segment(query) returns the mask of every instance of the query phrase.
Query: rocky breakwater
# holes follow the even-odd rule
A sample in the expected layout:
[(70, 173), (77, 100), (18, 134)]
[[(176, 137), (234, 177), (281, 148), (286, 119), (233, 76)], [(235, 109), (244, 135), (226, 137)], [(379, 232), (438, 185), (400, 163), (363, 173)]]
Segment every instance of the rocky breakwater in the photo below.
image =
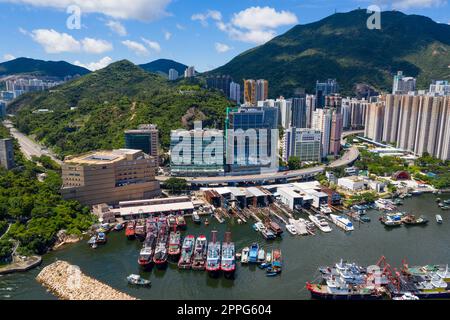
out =
[(57, 261), (44, 268), (38, 275), (36, 279), (51, 292), (60, 299), (67, 300), (136, 300), (136, 298), (130, 296), (83, 274), (79, 268), (64, 261)]

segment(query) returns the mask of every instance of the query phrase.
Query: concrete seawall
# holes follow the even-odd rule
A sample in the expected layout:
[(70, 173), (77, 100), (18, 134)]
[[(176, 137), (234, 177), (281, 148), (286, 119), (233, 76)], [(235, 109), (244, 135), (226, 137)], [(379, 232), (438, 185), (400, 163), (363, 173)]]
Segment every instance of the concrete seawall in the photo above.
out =
[(39, 274), (36, 279), (39, 282), (51, 292), (60, 299), (65, 300), (136, 300), (136, 298), (130, 296), (83, 274), (78, 267), (71, 265), (64, 261), (58, 261), (45, 267)]

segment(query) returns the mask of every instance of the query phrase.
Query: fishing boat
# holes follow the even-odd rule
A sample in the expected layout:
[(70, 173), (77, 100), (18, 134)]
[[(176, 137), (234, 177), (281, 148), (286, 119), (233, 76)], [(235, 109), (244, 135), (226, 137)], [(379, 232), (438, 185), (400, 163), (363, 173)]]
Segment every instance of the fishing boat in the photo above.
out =
[(158, 233), (158, 237), (156, 245), (155, 252), (153, 257), (153, 261), (156, 267), (161, 269), (166, 267), (167, 266), (168, 254), (167, 245), (168, 247), (168, 236), (167, 227), (164, 223), (163, 225), (161, 225)]
[(363, 222), (371, 222), (371, 218), (367, 216), (360, 216), (359, 219)]
[(176, 217), (176, 221), (178, 229), (181, 230), (185, 230), (187, 226), (186, 221), (183, 215), (180, 215)]
[(314, 225), (316, 225), (322, 232), (326, 232), (327, 233), (332, 231), (332, 230), (327, 221), (322, 216), (318, 215), (309, 215), (309, 218)]
[(117, 223), (114, 227), (114, 231), (119, 231), (123, 230), (125, 226), (124, 223)]
[(96, 240), (96, 244), (105, 244), (107, 241), (106, 234), (102, 232), (101, 232), (97, 234)]
[(287, 231), (291, 234), (293, 235), (297, 235), (297, 231), (294, 225), (288, 224), (286, 226)]
[(424, 225), (428, 223), (428, 219), (422, 216), (418, 218), (417, 218), (413, 215), (407, 215), (402, 218), (402, 222), (406, 225)]
[(260, 248), (258, 252), (257, 258), (257, 262), (259, 263), (263, 263), (264, 262), (266, 257), (265, 252), (266, 251), (262, 248)]
[(189, 235), (184, 238), (180, 258), (178, 262), (178, 268), (181, 269), (190, 269), (192, 265), (192, 256), (194, 252), (195, 237), (193, 235)]
[(201, 224), (201, 220), (200, 215), (196, 212), (198, 211), (194, 211), (192, 215), (192, 219), (195, 224)]
[(272, 252), (268, 250), (266, 254), (265, 263), (270, 264), (272, 263)]
[(142, 219), (141, 219), (136, 222), (135, 231), (135, 235), (138, 240), (143, 241), (145, 240), (146, 234), (146, 221)]
[(226, 277), (233, 277), (236, 269), (235, 252), (235, 245), (233, 241), (232, 243), (231, 236), (231, 232), (226, 232), (224, 241), (222, 244), (222, 253), (220, 269), (221, 269)]
[(347, 232), (349, 231), (353, 231), (354, 229), (354, 227), (351, 221), (348, 219), (344, 217), (337, 215), (331, 214), (330, 217), (335, 224), (342, 229)]
[(192, 263), (192, 269), (195, 270), (205, 270), (206, 266), (207, 252), (207, 241), (206, 236), (202, 235), (201, 235), (196, 239), (195, 243), (193, 256)]
[(171, 231), (169, 237), (169, 244), (168, 251), (169, 259), (172, 261), (178, 261), (180, 256), (181, 250), (181, 235), (179, 231)]
[(93, 247), (91, 248), (96, 248), (97, 246), (97, 238), (96, 236), (92, 236), (88, 241), (89, 242), (87, 242), (89, 246)]
[(148, 232), (143, 247), (140, 252), (138, 260), (138, 264), (143, 268), (145, 269), (149, 268), (152, 264), (153, 260), (153, 255), (154, 255), (157, 238), (156, 233), (154, 232)]
[(333, 212), (330, 207), (326, 204), (322, 204), (321, 206), (320, 204), (320, 213), (323, 214), (331, 214)]
[(130, 285), (145, 286), (149, 286), (151, 285), (151, 281), (149, 280), (143, 279), (140, 275), (132, 274), (127, 277), (127, 280)]
[(436, 222), (439, 224), (442, 224), (443, 220), (441, 215), (438, 214), (434, 217), (436, 218)]
[(276, 239), (277, 236), (276, 235), (273, 231), (269, 229), (264, 227), (261, 232), (262, 236), (267, 240), (272, 240)]
[(131, 240), (135, 238), (135, 221), (129, 221), (127, 224), (125, 234), (128, 239)]
[(253, 243), (250, 248), (249, 255), (249, 263), (257, 263), (257, 262), (259, 247), (258, 243)]
[(243, 264), (247, 264), (249, 261), (249, 253), (250, 249), (248, 247), (244, 247), (242, 250), (241, 255), (241, 263)]
[(170, 230), (173, 230), (177, 228), (177, 221), (175, 216), (173, 215), (169, 215), (167, 218), (167, 223)]
[(272, 253), (272, 261), (271, 265), (267, 268), (267, 275), (270, 276), (274, 276), (280, 274), (282, 270), (282, 257), (281, 250), (279, 249), (275, 249)]
[(211, 234), (211, 240), (208, 244), (207, 253), (207, 259), (206, 270), (209, 274), (211, 276), (216, 276), (220, 270), (221, 249), (221, 245), (219, 241), (217, 239), (217, 231), (213, 230)]
[(380, 222), (386, 226), (387, 227), (398, 227), (402, 225), (402, 215), (387, 215), (387, 214), (379, 218)]

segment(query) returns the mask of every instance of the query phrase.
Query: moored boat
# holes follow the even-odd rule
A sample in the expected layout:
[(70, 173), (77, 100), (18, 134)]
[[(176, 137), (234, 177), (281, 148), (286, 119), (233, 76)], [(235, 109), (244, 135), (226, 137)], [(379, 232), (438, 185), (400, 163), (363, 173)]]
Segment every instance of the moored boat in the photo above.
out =
[(130, 285), (145, 286), (149, 286), (151, 285), (151, 281), (143, 278), (140, 275), (132, 274), (127, 277), (127, 280)]
[(443, 220), (441, 214), (440, 216), (439, 214), (435, 216), (436, 220), (437, 223), (442, 224)]
[(192, 215), (192, 219), (195, 224), (201, 224), (201, 220), (200, 216), (197, 211), (194, 211)]
[(206, 236), (202, 235), (201, 235), (196, 239), (195, 243), (193, 256), (192, 261), (192, 269), (195, 270), (204, 270), (206, 269), (207, 249), (207, 241)]
[(97, 234), (96, 240), (96, 244), (105, 244), (107, 241), (106, 234), (102, 232), (101, 232)]
[(264, 262), (266, 257), (265, 252), (266, 251), (262, 248), (261, 247), (258, 251), (257, 261), (258, 263), (262, 263)]
[(186, 221), (183, 215), (178, 215), (176, 218), (176, 220), (177, 226), (179, 230), (185, 230), (187, 226)]
[(281, 236), (283, 232), (283, 231), (279, 225), (275, 222), (270, 220), (266, 222), (265, 226), (268, 230), (269, 229), (274, 232), (277, 236)]
[(208, 271), (209, 275), (214, 276), (216, 276), (220, 270), (221, 249), (221, 245), (219, 241), (217, 239), (217, 231), (213, 230), (211, 234), (211, 240), (208, 244), (207, 253), (207, 258), (206, 271)]
[(194, 251), (195, 237), (192, 235), (187, 235), (184, 239), (181, 251), (181, 255), (179, 260), (178, 263), (178, 268), (181, 269), (190, 269), (192, 265), (192, 256)]
[(267, 268), (267, 275), (270, 276), (274, 276), (281, 273), (282, 271), (282, 257), (281, 250), (279, 249), (274, 249), (272, 252), (272, 261), (271, 265)]
[(273, 231), (267, 228), (263, 227), (262, 231), (261, 232), (262, 236), (267, 240), (272, 240), (276, 239), (277, 236), (276, 235)]
[(169, 215), (167, 218), (167, 223), (170, 230), (173, 230), (177, 228), (177, 224), (176, 217), (173, 215)]
[(221, 269), (226, 277), (232, 277), (234, 274), (236, 269), (235, 252), (235, 245), (231, 240), (231, 232), (226, 232), (224, 241), (222, 244), (222, 253), (220, 269)]
[(297, 231), (294, 225), (288, 224), (286, 226), (287, 231), (291, 234), (293, 235), (297, 235)]
[(241, 255), (241, 263), (243, 264), (247, 264), (249, 261), (249, 253), (250, 249), (248, 247), (244, 247), (242, 250)]
[(332, 231), (332, 230), (327, 221), (322, 216), (318, 215), (309, 215), (309, 218), (319, 229), (320, 230), (327, 233)]
[(253, 243), (250, 248), (249, 255), (249, 263), (257, 263), (257, 262), (259, 247), (258, 243)]
[(335, 224), (342, 229), (347, 232), (349, 231), (353, 231), (354, 229), (354, 227), (351, 221), (348, 219), (342, 216), (331, 214), (330, 217)]
[(171, 231), (169, 237), (169, 244), (168, 251), (169, 259), (172, 261), (178, 261), (181, 251), (181, 235), (179, 231)]
[(114, 231), (119, 231), (123, 230), (125, 226), (124, 223), (117, 223), (114, 227)]
[(153, 261), (156, 267), (159, 268), (164, 268), (167, 266), (168, 254), (167, 245), (168, 247), (168, 236), (167, 227), (164, 223), (163, 225), (161, 225), (158, 233), (158, 237), (156, 245), (155, 252), (153, 257)]
[(134, 221), (129, 221), (127, 224), (125, 234), (128, 239), (131, 240), (135, 238), (135, 226), (136, 222)]
[(143, 241), (145, 241), (144, 240), (146, 236), (146, 221), (143, 219), (141, 219), (136, 222), (135, 231), (135, 235), (138, 240)]
[(425, 217), (421, 216), (422, 217), (417, 218), (413, 215), (407, 215), (402, 218), (402, 222), (406, 225), (423, 225), (428, 223), (428, 221)]

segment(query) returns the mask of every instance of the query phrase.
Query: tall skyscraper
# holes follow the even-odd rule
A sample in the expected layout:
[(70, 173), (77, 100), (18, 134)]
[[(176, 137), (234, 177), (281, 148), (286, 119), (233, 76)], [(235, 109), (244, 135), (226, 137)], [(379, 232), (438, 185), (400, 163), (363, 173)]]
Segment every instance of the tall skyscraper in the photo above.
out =
[(127, 149), (132, 149), (141, 150), (146, 153), (158, 159), (159, 133), (156, 125), (149, 124), (145, 124), (139, 126), (137, 130), (129, 130), (125, 131), (125, 143)]
[(285, 97), (281, 97), (275, 101), (275, 106), (278, 110), (278, 112), (279, 124), (282, 128), (287, 129), (291, 126), (292, 120), (291, 122), (292, 116), (292, 100), (287, 100), (283, 98)]
[(172, 68), (169, 71), (169, 75), (168, 77), (169, 81), (174, 81), (178, 79), (179, 75), (178, 71)]
[(245, 80), (244, 81), (244, 103), (247, 105), (255, 106), (257, 105), (256, 86), (256, 81), (251, 79), (247, 79)]
[(187, 78), (194, 77), (196, 72), (194, 66), (190, 66), (185, 70), (184, 77)]
[(303, 97), (292, 98), (292, 110), (291, 125), (292, 127), (301, 128), (307, 128), (307, 112), (306, 99), (307, 98)]
[(314, 162), (320, 162), (322, 157), (321, 151), (322, 145), (322, 133), (318, 130), (303, 128), (298, 128), (292, 127), (285, 131), (283, 139), (283, 161), (288, 162), (290, 157), (295, 156), (299, 158), (303, 162), (311, 161)]
[(307, 95), (306, 98), (306, 122), (307, 120), (306, 126), (307, 128), (311, 128), (312, 126), (312, 119), (313, 113), (316, 109), (316, 96), (314, 95)]
[(416, 79), (412, 77), (406, 77), (404, 76), (402, 71), (398, 71), (397, 75), (394, 76), (393, 87), (392, 93), (395, 94), (407, 94), (408, 92), (415, 91), (416, 89)]
[(332, 109), (316, 109), (313, 113), (312, 128), (321, 131), (322, 135), (322, 157), (325, 158), (330, 154), (330, 140), (331, 136), (332, 118)]
[(268, 94), (269, 86), (268, 81), (263, 79), (260, 79), (256, 81), (256, 95), (257, 101), (262, 101), (268, 99)]
[(0, 139), (0, 165), (8, 170), (12, 169), (15, 165), (14, 160), (14, 146), (13, 139), (8, 138), (6, 139)]
[(383, 135), (383, 127), (385, 110), (385, 106), (384, 102), (379, 102), (377, 103), (372, 103), (368, 105), (368, 108), (365, 129), (365, 136), (369, 137), (373, 140), (377, 142), (381, 142)]
[(238, 83), (232, 82), (230, 84), (230, 93), (229, 97), (231, 100), (236, 102), (236, 104), (240, 104), (241, 98), (241, 91), (240, 86)]
[(332, 95), (338, 93), (339, 88), (336, 79), (329, 79), (325, 82), (321, 82), (317, 81), (316, 84), (316, 107), (319, 108), (324, 108), (325, 106), (325, 97), (329, 95)]
[(343, 116), (339, 109), (333, 109), (332, 114), (332, 119), (330, 137), (330, 154), (332, 154), (336, 157), (338, 156), (341, 150), (341, 140), (343, 129)]

